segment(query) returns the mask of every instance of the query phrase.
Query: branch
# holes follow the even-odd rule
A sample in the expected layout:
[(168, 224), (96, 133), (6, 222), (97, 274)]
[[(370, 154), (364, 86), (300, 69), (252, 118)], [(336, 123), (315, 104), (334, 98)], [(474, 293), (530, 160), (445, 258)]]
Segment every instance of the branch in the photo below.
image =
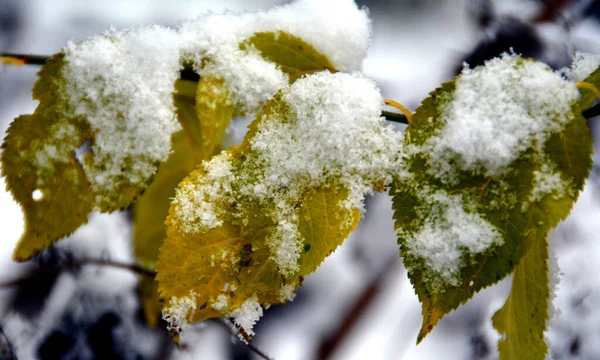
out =
[(213, 321), (225, 328), (227, 332), (236, 337), (240, 335), (246, 339), (247, 338), (246, 342), (246, 346), (256, 354), (260, 357), (265, 360), (271, 360), (271, 358), (251, 343), (251, 340), (243, 328), (239, 327), (233, 320), (229, 318), (228, 320), (235, 328), (235, 330), (225, 319), (219, 318), (221, 319), (214, 319)]
[[(33, 55), (10, 53), (0, 53), (0, 64), (3, 62), (12, 63), (18, 65), (44, 65), (45, 63), (50, 57), (46, 56)], [(382, 111), (382, 116), (388, 121), (405, 124), (409, 123), (406, 115), (387, 111)], [(184, 67), (180, 72), (180, 80), (199, 81), (200, 77), (194, 70), (188, 67)], [(582, 115), (587, 119), (600, 115), (600, 104), (598, 104), (582, 112)]]
[[(8, 354), (9, 358), (13, 360), (17, 360), (17, 357), (13, 348), (12, 344), (6, 335), (1, 325), (0, 328), (0, 335), (1, 341), (5, 344), (7, 351), (8, 349)], [(6, 355), (4, 354), (0, 354), (1, 355)]]
[[(101, 259), (84, 258), (66, 262), (57, 267), (60, 269), (68, 268), (74, 265), (92, 265), (110, 267), (131, 271), (141, 275), (148, 276), (152, 278), (156, 277), (156, 272), (154, 270), (135, 264), (124, 263)], [(39, 269), (32, 273), (20, 278), (0, 283), (0, 288), (7, 288), (21, 285), (35, 278), (46, 271)]]
[(82, 265), (93, 265), (110, 267), (117, 268), (134, 272), (141, 275), (148, 276), (152, 278), (156, 277), (156, 273), (154, 270), (135, 264), (131, 264), (112, 261), (108, 260), (87, 258), (78, 259), (78, 263)]

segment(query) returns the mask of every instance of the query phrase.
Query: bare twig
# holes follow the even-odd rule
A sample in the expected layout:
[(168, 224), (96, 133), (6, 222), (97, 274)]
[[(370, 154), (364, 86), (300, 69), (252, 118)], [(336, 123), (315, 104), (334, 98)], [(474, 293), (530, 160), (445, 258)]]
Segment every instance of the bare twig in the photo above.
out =
[[(157, 274), (154, 270), (135, 264), (122, 263), (109, 260), (99, 259), (83, 258), (81, 259), (77, 259), (59, 266), (59, 268), (66, 268), (75, 265), (92, 265), (117, 268), (130, 271), (142, 275), (154, 278)], [(21, 285), (35, 278), (46, 271), (43, 269), (39, 269), (21, 278), (7, 281), (0, 284), (0, 288), (8, 288)]]
[[(224, 319), (215, 319), (215, 322), (227, 330), (228, 333), (235, 336), (241, 335), (246, 341), (246, 346), (252, 351), (260, 357), (265, 360), (273, 360), (269, 356), (252, 344), (250, 338), (243, 328), (239, 327), (233, 320), (229, 318), (228, 321)], [(233, 327), (229, 324), (230, 322), (233, 326)]]
[(383, 288), (383, 284), (385, 280), (395, 269), (399, 260), (398, 256), (394, 255), (387, 262), (381, 271), (375, 276), (355, 302), (336, 329), (326, 338), (321, 343), (318, 350), (318, 359), (327, 359), (331, 357), (348, 338), (350, 334), (364, 315), (365, 312), (372, 308), (374, 302), (380, 294)]
[(82, 265), (93, 265), (110, 267), (117, 268), (134, 272), (141, 275), (148, 276), (153, 278), (156, 276), (156, 272), (154, 270), (135, 264), (124, 263), (107, 260), (101, 259), (84, 258), (76, 261)]
[(8, 350), (9, 356), (12, 360), (17, 360), (17, 357), (12, 345), (12, 344), (6, 335), (2, 326), (0, 326), (0, 337), (2, 342), (6, 347), (7, 352)]

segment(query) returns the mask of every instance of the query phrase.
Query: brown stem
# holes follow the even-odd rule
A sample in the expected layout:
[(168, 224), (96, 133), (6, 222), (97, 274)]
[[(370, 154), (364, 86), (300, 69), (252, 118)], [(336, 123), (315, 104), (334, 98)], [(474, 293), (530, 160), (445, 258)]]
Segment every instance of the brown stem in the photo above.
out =
[[(155, 271), (136, 264), (131, 264), (99, 259), (84, 258), (82, 259), (75, 260), (68, 265), (93, 265), (117, 268), (134, 272), (138, 274), (153, 278), (157, 275)], [(38, 270), (24, 277), (0, 283), (0, 288), (7, 288), (21, 285), (22, 284), (33, 279), (43, 273), (43, 270)]]
[(156, 276), (156, 272), (154, 270), (135, 264), (124, 263), (100, 259), (84, 258), (77, 261), (80, 265), (93, 265), (111, 267), (127, 270), (137, 273), (141, 275), (148, 276), (153, 278)]
[[(249, 338), (248, 334), (244, 331), (245, 336), (241, 333), (240, 329), (244, 330), (236, 324), (232, 319), (228, 318), (228, 320), (235, 328), (239, 332), (237, 332), (223, 319), (215, 319), (214, 321), (227, 330), (228, 333), (235, 336), (241, 335), (245, 338), (247, 337)], [(260, 357), (265, 360), (271, 360), (271, 358), (262, 351), (255, 346), (247, 339), (246, 346), (252, 351)]]

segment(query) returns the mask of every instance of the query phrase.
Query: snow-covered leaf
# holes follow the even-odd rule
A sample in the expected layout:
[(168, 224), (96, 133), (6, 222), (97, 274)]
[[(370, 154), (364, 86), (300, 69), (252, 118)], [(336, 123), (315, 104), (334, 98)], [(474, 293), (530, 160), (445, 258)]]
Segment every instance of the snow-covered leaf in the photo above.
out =
[(549, 315), (550, 291), (548, 273), (548, 244), (546, 239), (541, 237), (532, 237), (527, 251), (517, 266), (513, 275), (511, 292), (503, 307), (495, 313), (492, 320), (494, 328), (499, 332), (502, 337), (498, 344), (500, 360), (514, 360), (523, 359), (542, 360), (546, 358), (548, 348), (544, 336)]
[(240, 48), (245, 49), (251, 48), (258, 50), (264, 58), (277, 64), (283, 72), (287, 73), (290, 77), (290, 82), (294, 81), (300, 76), (326, 70), (333, 72), (337, 71), (326, 56), (320, 53), (311, 45), (298, 37), (283, 31), (267, 32), (257, 33), (247, 40), (240, 44)]
[(585, 120), (580, 114), (577, 90), (573, 83), (565, 80), (542, 64), (508, 55), (487, 62), (485, 66), (466, 71), (459, 77), (431, 94), (418, 109), (405, 137), (405, 146), (408, 175), (397, 177), (392, 190), (396, 224), (401, 250), (410, 279), (423, 306), (423, 325), (417, 341), (422, 340), (444, 315), (467, 301), (478, 291), (497, 282), (512, 272), (526, 251), (528, 244), (546, 237), (548, 231), (567, 216), (589, 173), (591, 166), (592, 139)]
[(283, 90), (270, 101), (252, 124), (242, 144), (214, 157), (189, 175), (179, 186), (167, 220), (167, 238), (161, 248), (157, 267), (160, 297), (164, 300), (163, 315), (175, 337), (187, 323), (214, 317), (233, 316), (238, 324), (246, 323), (243, 308), (258, 310), (255, 306), (281, 303), (293, 298), (295, 289), (348, 235), (358, 222), (364, 194), (374, 188), (386, 185), (391, 179), (390, 174), (400, 160), (401, 135), (383, 124), (380, 113), (383, 102), (377, 89), (370, 80), (354, 75), (321, 72), (297, 80), (290, 88)]

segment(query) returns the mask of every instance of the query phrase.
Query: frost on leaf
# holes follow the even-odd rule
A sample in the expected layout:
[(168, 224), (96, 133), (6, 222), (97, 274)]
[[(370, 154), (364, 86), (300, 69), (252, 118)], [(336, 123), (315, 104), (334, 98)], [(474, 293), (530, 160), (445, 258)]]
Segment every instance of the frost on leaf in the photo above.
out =
[[(389, 183), (391, 170), (397, 167), (400, 160), (401, 135), (384, 125), (380, 114), (383, 102), (377, 89), (371, 81), (357, 75), (322, 72), (298, 79), (290, 88), (283, 90), (269, 102), (251, 125), (249, 132), (241, 145), (214, 157), (188, 176), (179, 186), (167, 220), (167, 238), (160, 250), (158, 269), (159, 292), (164, 301), (163, 314), (176, 324), (224, 316), (236, 316), (236, 310), (255, 297), (262, 306), (281, 303), (293, 299), (294, 289), (352, 232), (360, 217), (364, 194)], [(171, 309), (173, 301), (187, 296), (191, 288), (197, 294), (195, 311), (173, 317)]]
[(492, 320), (494, 327), (502, 337), (498, 344), (500, 360), (535, 359), (545, 359), (548, 349), (544, 336), (549, 317), (550, 297), (550, 291), (548, 270), (548, 244), (546, 238), (540, 237), (532, 237), (529, 248), (518, 264), (513, 275), (511, 292), (503, 307), (495, 313)]
[(577, 88), (541, 63), (506, 54), (502, 57), (488, 61), (485, 66), (463, 71), (462, 75), (431, 94), (418, 109), (405, 137), (406, 167), (408, 175), (398, 176), (392, 187), (393, 203), (401, 253), (411, 281), (423, 306), (423, 324), (418, 340), (422, 339), (444, 315), (468, 300), (479, 290), (495, 283), (511, 273), (532, 243), (543, 240), (550, 229), (567, 216), (582, 187), (591, 167), (592, 139), (585, 120), (580, 114)]

